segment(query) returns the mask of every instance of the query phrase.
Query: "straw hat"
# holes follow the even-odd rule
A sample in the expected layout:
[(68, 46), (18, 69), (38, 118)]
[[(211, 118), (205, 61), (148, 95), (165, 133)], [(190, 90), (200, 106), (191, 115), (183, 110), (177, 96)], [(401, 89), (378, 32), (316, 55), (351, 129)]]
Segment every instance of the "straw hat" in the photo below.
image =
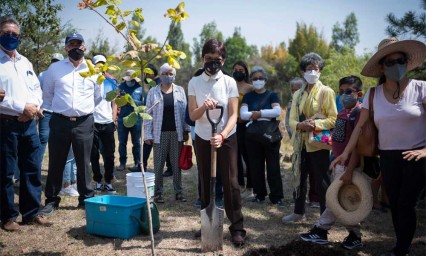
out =
[(412, 70), (422, 64), (426, 57), (426, 45), (420, 41), (414, 40), (404, 40), (400, 41), (396, 38), (392, 37), (381, 41), (378, 46), (378, 50), (369, 60), (361, 72), (362, 75), (369, 77), (380, 77), (382, 73), (381, 74), (380, 68), (379, 61), (387, 55), (398, 52), (402, 52), (406, 54), (408, 59), (407, 67), (407, 71)]
[(340, 175), (336, 177), (329, 187), (326, 194), (326, 202), (327, 206), (341, 223), (347, 225), (356, 225), (367, 217), (372, 210), (373, 200), (370, 183), (366, 175), (358, 171), (353, 171), (352, 184), (348, 185), (344, 185), (340, 179)]
[(124, 77), (123, 76), (123, 80), (128, 81), (130, 81), (134, 79), (136, 82), (140, 82), (141, 80), (140, 78), (136, 77), (135, 78), (131, 78), (131, 77), (135, 71), (133, 70), (127, 70)]

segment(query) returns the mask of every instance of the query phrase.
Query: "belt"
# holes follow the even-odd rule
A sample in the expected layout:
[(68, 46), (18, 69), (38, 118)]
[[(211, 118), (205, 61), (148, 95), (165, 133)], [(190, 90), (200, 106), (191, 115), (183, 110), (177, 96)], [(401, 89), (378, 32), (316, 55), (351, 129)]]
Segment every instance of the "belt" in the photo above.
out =
[(88, 114), (83, 116), (79, 116), (71, 117), (63, 115), (59, 113), (53, 113), (54, 115), (58, 115), (57, 116), (67, 120), (75, 122), (76, 121), (77, 121), (87, 118), (89, 116), (93, 114)]
[(18, 116), (8, 115), (4, 114), (0, 114), (0, 119), (14, 120), (18, 120)]

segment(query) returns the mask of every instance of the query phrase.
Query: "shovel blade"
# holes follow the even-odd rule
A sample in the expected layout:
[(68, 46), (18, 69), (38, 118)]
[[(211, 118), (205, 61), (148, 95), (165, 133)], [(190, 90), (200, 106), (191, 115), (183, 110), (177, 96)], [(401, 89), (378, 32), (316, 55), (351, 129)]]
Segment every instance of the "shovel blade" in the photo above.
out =
[(223, 230), (224, 214), (224, 210), (219, 208), (215, 205), (213, 199), (213, 205), (211, 202), (205, 209), (201, 210), (201, 243), (203, 252), (208, 252), (222, 250), (223, 246)]

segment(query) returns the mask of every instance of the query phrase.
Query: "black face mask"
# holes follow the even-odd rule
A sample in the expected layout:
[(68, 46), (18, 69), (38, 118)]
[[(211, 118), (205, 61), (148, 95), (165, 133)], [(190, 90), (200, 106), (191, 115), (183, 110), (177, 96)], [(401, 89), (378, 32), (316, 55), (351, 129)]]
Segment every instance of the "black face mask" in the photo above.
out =
[(214, 60), (206, 63), (204, 65), (205, 70), (211, 75), (218, 73), (221, 68), (221, 62), (219, 61)]
[(75, 61), (78, 61), (82, 59), (84, 55), (84, 51), (78, 48), (74, 48), (69, 51), (68, 52), (68, 56)]
[(243, 81), (245, 77), (245, 74), (243, 72), (239, 71), (235, 71), (233, 74), (234, 79), (239, 82)]

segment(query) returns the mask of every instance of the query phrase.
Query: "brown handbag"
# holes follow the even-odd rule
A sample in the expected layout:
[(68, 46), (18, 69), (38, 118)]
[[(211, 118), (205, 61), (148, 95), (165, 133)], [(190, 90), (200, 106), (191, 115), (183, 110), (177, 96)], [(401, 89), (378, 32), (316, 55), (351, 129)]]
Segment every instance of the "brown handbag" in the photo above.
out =
[(379, 152), (378, 149), (378, 131), (375, 125), (374, 120), (374, 115), (373, 102), (375, 91), (375, 87), (370, 88), (370, 92), (368, 100), (369, 104), (369, 117), (366, 121), (361, 128), (361, 132), (360, 132), (356, 148), (359, 155), (366, 156), (377, 156)]

